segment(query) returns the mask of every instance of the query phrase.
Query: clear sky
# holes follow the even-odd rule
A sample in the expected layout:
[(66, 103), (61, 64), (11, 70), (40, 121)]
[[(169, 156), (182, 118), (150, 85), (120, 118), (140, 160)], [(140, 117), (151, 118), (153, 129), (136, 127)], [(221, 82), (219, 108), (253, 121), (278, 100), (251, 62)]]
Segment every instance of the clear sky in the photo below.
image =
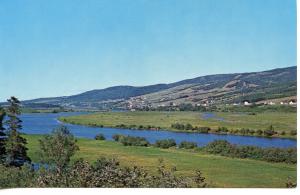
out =
[(296, 0), (290, 0), (50, 0), (46, 1), (36, 0), (0, 0), (0, 101), (4, 101), (12, 95), (25, 99), (70, 95), (94, 89), (99, 89), (116, 85), (132, 85), (137, 86), (160, 83), (167, 83), (209, 74), (256, 71), (296, 65)]

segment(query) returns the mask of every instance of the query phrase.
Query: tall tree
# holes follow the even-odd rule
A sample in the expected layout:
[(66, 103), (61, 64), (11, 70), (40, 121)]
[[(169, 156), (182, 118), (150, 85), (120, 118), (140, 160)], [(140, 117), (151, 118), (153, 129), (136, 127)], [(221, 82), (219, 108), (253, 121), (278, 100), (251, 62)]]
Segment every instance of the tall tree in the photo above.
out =
[(27, 151), (28, 149), (26, 148), (27, 140), (21, 136), (20, 132), (18, 131), (22, 129), (22, 124), (21, 126), (22, 121), (18, 118), (18, 116), (21, 112), (20, 111), (20, 102), (16, 97), (12, 97), (6, 101), (10, 102), (7, 111), (8, 120), (4, 123), (7, 125), (7, 138), (5, 146), (6, 152), (6, 158), (5, 160), (7, 165), (14, 166), (22, 166), (25, 162), (29, 162), (31, 161), (29, 157), (27, 155)]
[(3, 126), (3, 121), (5, 116), (5, 112), (3, 108), (0, 107), (0, 163), (3, 163), (4, 162), (5, 154), (6, 153), (5, 150), (5, 143), (6, 135), (4, 131), (6, 129)]

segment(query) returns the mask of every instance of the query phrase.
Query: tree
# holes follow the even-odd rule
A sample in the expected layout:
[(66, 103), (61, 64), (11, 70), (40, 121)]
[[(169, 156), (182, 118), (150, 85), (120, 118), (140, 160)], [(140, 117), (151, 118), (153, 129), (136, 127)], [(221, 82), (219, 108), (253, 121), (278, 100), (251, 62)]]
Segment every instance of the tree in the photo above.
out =
[(70, 158), (74, 155), (77, 150), (79, 150), (78, 146), (76, 144), (76, 139), (64, 125), (53, 130), (51, 135), (47, 135), (42, 139), (38, 141), (40, 141), (41, 155), (42, 163), (45, 163), (55, 168), (57, 172), (61, 175), (70, 162)]
[(5, 112), (3, 108), (0, 107), (0, 163), (3, 163), (5, 158), (6, 151), (5, 150), (5, 145), (6, 135), (4, 131), (6, 129), (3, 126), (3, 121), (5, 116)]
[(22, 124), (21, 126), (22, 121), (18, 118), (18, 116), (21, 112), (20, 111), (20, 101), (15, 97), (10, 97), (12, 98), (8, 99), (9, 105), (7, 112), (8, 119), (5, 123), (7, 126), (7, 132), (8, 130), (7, 137), (8, 135), (5, 145), (6, 153), (5, 157), (6, 156), (5, 160), (7, 165), (12, 166), (17, 166), (17, 167), (21, 166), (25, 163), (31, 161), (29, 157), (27, 155), (27, 150), (28, 150), (25, 145), (27, 144), (27, 143), (26, 139), (22, 137), (19, 131), (20, 130), (22, 129)]
[(95, 140), (105, 140), (106, 139), (104, 135), (100, 133), (99, 135), (98, 133), (95, 137)]

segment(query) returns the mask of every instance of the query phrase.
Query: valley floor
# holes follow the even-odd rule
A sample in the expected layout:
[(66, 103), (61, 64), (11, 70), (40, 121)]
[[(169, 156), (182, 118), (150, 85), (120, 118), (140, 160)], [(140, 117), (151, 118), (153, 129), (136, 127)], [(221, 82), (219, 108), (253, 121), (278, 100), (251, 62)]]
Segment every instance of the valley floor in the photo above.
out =
[[(117, 142), (109, 141), (102, 141), (79, 138), (78, 143), (80, 149), (76, 154), (73, 160), (75, 159), (82, 158), (91, 162), (102, 156), (109, 157), (113, 157), (120, 160), (121, 165), (126, 165), (131, 166), (136, 165), (151, 171), (155, 172), (158, 165), (158, 159), (162, 158), (167, 166), (168, 167), (176, 166), (179, 175), (191, 175), (198, 169), (202, 171), (208, 182), (211, 187), (284, 187), (288, 177), (291, 177), (292, 181), (296, 182), (296, 165), (281, 163), (272, 163), (254, 160), (244, 159), (237, 159), (205, 154), (198, 151), (179, 149), (162, 149), (151, 147), (144, 147), (124, 146)], [(39, 157), (38, 152), (40, 135), (24, 135), (28, 142), (28, 153), (33, 162), (39, 162)]]
[(217, 112), (213, 113), (215, 117), (205, 118), (205, 113), (195, 112), (102, 112), (98, 113), (58, 118), (60, 121), (75, 124), (94, 126), (117, 127), (121, 125), (128, 127), (135, 125), (137, 127), (141, 125), (144, 127), (151, 126), (159, 127), (161, 129), (165, 129), (173, 131), (179, 131), (171, 127), (171, 125), (176, 123), (185, 124), (189, 123), (193, 126), (204, 127), (209, 127), (213, 130), (216, 130), (220, 127), (225, 127), (231, 130), (246, 128), (255, 130), (265, 130), (272, 125), (275, 131), (279, 133), (273, 136), (281, 137), (296, 138), (296, 135), (292, 135), (292, 131), (296, 132), (297, 113), (287, 112), (265, 112), (252, 115), (245, 113)]

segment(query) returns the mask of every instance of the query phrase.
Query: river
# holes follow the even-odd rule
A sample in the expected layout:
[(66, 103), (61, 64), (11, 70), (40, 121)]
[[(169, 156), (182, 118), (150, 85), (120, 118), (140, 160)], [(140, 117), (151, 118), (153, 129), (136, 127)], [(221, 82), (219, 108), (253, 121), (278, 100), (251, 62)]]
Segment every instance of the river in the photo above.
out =
[(150, 143), (154, 143), (156, 140), (163, 139), (174, 139), (178, 144), (182, 141), (189, 141), (196, 142), (199, 146), (203, 146), (212, 141), (221, 139), (229, 141), (231, 143), (239, 145), (250, 145), (264, 147), (278, 147), (283, 148), (292, 147), (296, 147), (297, 143), (294, 139), (273, 138), (259, 137), (250, 136), (228, 135), (208, 134), (194, 133), (174, 132), (163, 130), (158, 131), (148, 130), (135, 130), (127, 129), (90, 127), (80, 125), (64, 124), (57, 120), (58, 117), (63, 116), (69, 116), (81, 114), (85, 113), (71, 112), (67, 113), (30, 113), (22, 114), (20, 117), (23, 122), (23, 127), (22, 132), (28, 134), (49, 134), (55, 128), (61, 125), (67, 126), (72, 133), (77, 137), (89, 138), (93, 139), (97, 133), (103, 133), (107, 140), (112, 140), (112, 136), (115, 134), (120, 134), (145, 137)]

